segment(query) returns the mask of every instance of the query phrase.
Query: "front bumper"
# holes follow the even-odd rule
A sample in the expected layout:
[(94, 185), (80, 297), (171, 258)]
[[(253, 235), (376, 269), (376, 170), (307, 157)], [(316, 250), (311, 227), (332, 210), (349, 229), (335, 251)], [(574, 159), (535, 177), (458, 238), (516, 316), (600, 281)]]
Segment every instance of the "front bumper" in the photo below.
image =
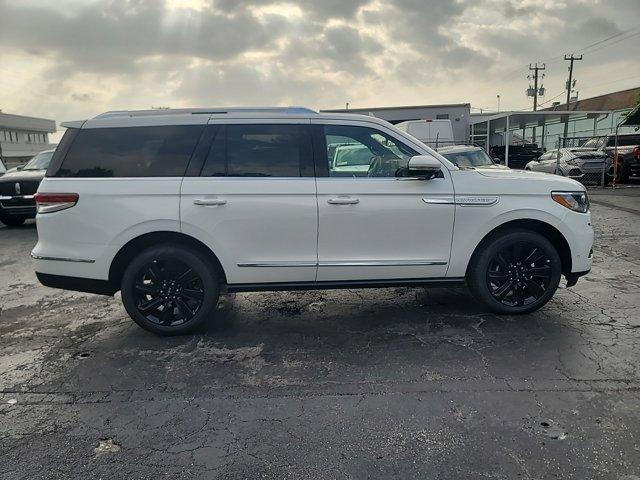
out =
[(37, 212), (36, 203), (33, 195), (18, 195), (14, 196), (0, 196), (0, 217), (12, 217), (35, 218)]
[(565, 277), (567, 281), (566, 287), (569, 288), (575, 286), (577, 283), (579, 278), (586, 275), (590, 272), (590, 268), (589, 270), (578, 272), (573, 272), (569, 274), (565, 275)]

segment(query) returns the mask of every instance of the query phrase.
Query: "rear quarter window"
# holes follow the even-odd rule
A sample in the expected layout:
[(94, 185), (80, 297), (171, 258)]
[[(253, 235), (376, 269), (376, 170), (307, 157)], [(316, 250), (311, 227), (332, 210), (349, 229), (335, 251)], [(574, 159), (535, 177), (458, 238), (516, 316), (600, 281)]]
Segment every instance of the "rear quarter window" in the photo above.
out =
[(79, 130), (60, 167), (53, 176), (60, 177), (160, 177), (183, 176), (192, 153), (205, 126), (199, 125), (177, 126), (139, 127), (83, 129)]

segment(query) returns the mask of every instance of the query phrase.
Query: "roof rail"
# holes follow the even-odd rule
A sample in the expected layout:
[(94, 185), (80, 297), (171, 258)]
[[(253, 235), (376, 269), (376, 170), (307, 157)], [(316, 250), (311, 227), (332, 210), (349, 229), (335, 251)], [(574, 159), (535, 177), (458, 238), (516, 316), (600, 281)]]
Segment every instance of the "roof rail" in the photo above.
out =
[(98, 115), (93, 118), (128, 117), (155, 116), (162, 115), (173, 115), (180, 114), (184, 115), (193, 114), (211, 115), (218, 114), (241, 113), (268, 113), (287, 114), (291, 115), (296, 114), (317, 114), (317, 111), (304, 107), (291, 106), (289, 107), (239, 107), (205, 108), (190, 108), (168, 109), (134, 110), (109, 111)]

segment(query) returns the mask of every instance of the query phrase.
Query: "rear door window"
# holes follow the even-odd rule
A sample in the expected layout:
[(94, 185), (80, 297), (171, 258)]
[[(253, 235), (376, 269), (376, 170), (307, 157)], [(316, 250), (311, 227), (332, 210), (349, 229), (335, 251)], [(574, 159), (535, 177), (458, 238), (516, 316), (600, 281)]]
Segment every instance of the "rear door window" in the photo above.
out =
[(290, 177), (313, 176), (313, 154), (310, 134), (307, 126), (295, 124), (239, 124), (221, 126), (214, 139), (201, 174), (203, 176), (254, 177)]
[(60, 177), (162, 177), (183, 176), (188, 163), (204, 127), (200, 125), (180, 125), (174, 126), (111, 128), (81, 129), (78, 133), (60, 167), (54, 175)]

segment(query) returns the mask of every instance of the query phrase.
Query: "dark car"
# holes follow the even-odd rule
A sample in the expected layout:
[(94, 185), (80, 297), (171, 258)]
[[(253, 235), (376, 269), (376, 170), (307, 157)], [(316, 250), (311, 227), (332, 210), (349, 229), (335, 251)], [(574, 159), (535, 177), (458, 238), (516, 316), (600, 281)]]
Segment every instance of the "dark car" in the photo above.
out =
[(8, 226), (17, 226), (23, 224), (25, 220), (36, 216), (36, 207), (34, 196), (50, 162), (54, 150), (47, 150), (36, 155), (23, 167), (8, 172), (0, 177), (0, 222)]
[[(545, 152), (536, 144), (526, 144), (522, 145), (509, 145), (509, 152), (508, 167), (514, 169), (524, 169), (527, 163), (540, 157)], [(490, 149), (492, 158), (498, 158), (502, 164), (505, 164), (505, 146), (494, 146)]]
[[(630, 176), (634, 175), (636, 176), (640, 175), (640, 133), (631, 133), (627, 134), (618, 134), (618, 151), (617, 182), (627, 182)], [(591, 148), (605, 152), (612, 159), (615, 155), (615, 134), (602, 137), (595, 137), (588, 140), (581, 146)]]

